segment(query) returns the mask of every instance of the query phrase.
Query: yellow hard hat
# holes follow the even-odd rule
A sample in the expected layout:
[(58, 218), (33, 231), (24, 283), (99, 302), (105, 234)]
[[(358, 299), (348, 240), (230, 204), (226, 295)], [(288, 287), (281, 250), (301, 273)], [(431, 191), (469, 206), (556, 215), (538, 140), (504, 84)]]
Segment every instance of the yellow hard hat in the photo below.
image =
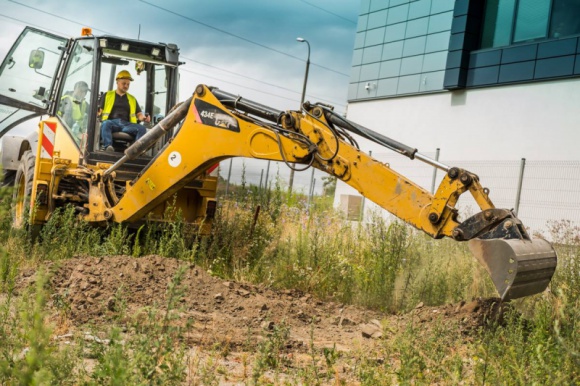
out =
[(131, 76), (130, 72), (126, 70), (123, 70), (119, 72), (116, 77), (116, 80), (124, 79), (128, 79), (131, 81), (135, 80), (131, 77)]

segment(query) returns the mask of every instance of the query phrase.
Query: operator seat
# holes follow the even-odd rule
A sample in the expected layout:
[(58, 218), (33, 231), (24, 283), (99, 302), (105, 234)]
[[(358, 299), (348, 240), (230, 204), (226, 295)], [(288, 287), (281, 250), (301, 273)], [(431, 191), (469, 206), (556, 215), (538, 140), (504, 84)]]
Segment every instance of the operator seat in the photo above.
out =
[(113, 143), (112, 145), (115, 149), (117, 151), (126, 149), (129, 146), (135, 141), (135, 137), (132, 135), (128, 133), (122, 132), (115, 132), (113, 133), (112, 134)]

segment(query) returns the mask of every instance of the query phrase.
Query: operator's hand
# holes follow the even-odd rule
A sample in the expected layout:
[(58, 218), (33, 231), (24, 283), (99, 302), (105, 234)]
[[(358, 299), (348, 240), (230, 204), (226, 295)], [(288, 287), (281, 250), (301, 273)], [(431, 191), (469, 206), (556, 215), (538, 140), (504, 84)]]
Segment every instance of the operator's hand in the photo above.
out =
[(149, 114), (148, 113), (142, 114), (144, 113), (139, 113), (140, 116), (138, 117), (141, 122), (147, 122), (147, 123), (151, 122), (151, 118)]

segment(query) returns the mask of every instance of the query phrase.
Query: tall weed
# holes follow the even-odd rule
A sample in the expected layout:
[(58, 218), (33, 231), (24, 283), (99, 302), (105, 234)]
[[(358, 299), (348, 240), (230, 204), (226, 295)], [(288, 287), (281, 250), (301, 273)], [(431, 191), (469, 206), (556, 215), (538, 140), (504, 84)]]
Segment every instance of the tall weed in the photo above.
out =
[(48, 293), (45, 288), (47, 281), (46, 273), (42, 272), (37, 273), (35, 285), (29, 288), (26, 294), (15, 301), (9, 298), (0, 304), (0, 364), (0, 383), (29, 385), (34, 384), (55, 384), (70, 385), (74, 384), (73, 377), (76, 366), (74, 359), (79, 354), (71, 349), (57, 347), (55, 342), (51, 340), (52, 328), (47, 322), (48, 316), (46, 306)]
[(182, 323), (179, 319), (179, 304), (186, 290), (182, 285), (185, 269), (181, 267), (168, 285), (166, 296), (166, 301), (161, 312), (153, 307), (147, 309), (136, 315), (130, 325), (132, 332), (123, 339), (119, 328), (112, 328), (109, 335), (109, 344), (105, 346), (95, 346), (93, 355), (97, 358), (97, 365), (91, 376), (91, 383), (99, 385), (104, 384), (120, 385), (133, 384), (163, 385), (170, 384), (179, 384), (185, 380), (186, 372), (184, 333), (189, 327), (188, 323)]
[(73, 207), (68, 207), (64, 208), (57, 208), (40, 232), (40, 240), (31, 240), (34, 244), (32, 250), (32, 255), (39, 260), (54, 260), (67, 259), (77, 255), (102, 255), (101, 248), (101, 233), (99, 229), (92, 227), (87, 223), (78, 218), (78, 215)]

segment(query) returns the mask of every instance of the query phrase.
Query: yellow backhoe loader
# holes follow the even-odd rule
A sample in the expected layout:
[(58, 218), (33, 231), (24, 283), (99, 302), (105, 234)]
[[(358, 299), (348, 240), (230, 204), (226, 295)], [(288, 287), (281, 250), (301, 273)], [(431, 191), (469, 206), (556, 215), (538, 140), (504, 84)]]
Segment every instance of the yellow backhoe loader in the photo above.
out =
[[(333, 111), (332, 105), (305, 102), (299, 110), (281, 111), (207, 85), (198, 85), (192, 97), (177, 105), (178, 48), (174, 45), (148, 43), (109, 36), (95, 37), (88, 31), (79, 39), (65, 39), (27, 27), (0, 67), (0, 101), (10, 113), (1, 119), (0, 135), (35, 116), (43, 116), (33, 137), (5, 136), (2, 151), (5, 181), (14, 184), (14, 227), (22, 226), (27, 215), (31, 225), (40, 225), (47, 221), (56, 208), (72, 204), (82, 219), (93, 224), (119, 223), (138, 225), (145, 221), (168, 221), (163, 217), (167, 205), (175, 203), (185, 222), (192, 224), (203, 234), (209, 234), (216, 206), (217, 179), (212, 170), (219, 162), (232, 157), (246, 157), (314, 167), (347, 183), (363, 195), (402, 220), (435, 238), (447, 237), (468, 243), (476, 258), (486, 267), (502, 299), (507, 300), (542, 292), (548, 285), (556, 267), (556, 253), (549, 243), (540, 239), (531, 239), (521, 222), (510, 210), (495, 208), (476, 175), (466, 170), (445, 165), (423, 155), (414, 149), (350, 121)], [(101, 151), (102, 141), (97, 113), (100, 95), (113, 88), (113, 78), (120, 70), (137, 71), (131, 90), (141, 105), (154, 116), (153, 123), (139, 139), (123, 136), (113, 140), (114, 152)], [(427, 163), (446, 172), (436, 192), (432, 194), (359, 149), (354, 135), (368, 139), (411, 159)], [(79, 80), (89, 85), (87, 114), (80, 128), (72, 126), (59, 112), (59, 103)], [(461, 222), (456, 204), (460, 195), (469, 191), (482, 211)]]

